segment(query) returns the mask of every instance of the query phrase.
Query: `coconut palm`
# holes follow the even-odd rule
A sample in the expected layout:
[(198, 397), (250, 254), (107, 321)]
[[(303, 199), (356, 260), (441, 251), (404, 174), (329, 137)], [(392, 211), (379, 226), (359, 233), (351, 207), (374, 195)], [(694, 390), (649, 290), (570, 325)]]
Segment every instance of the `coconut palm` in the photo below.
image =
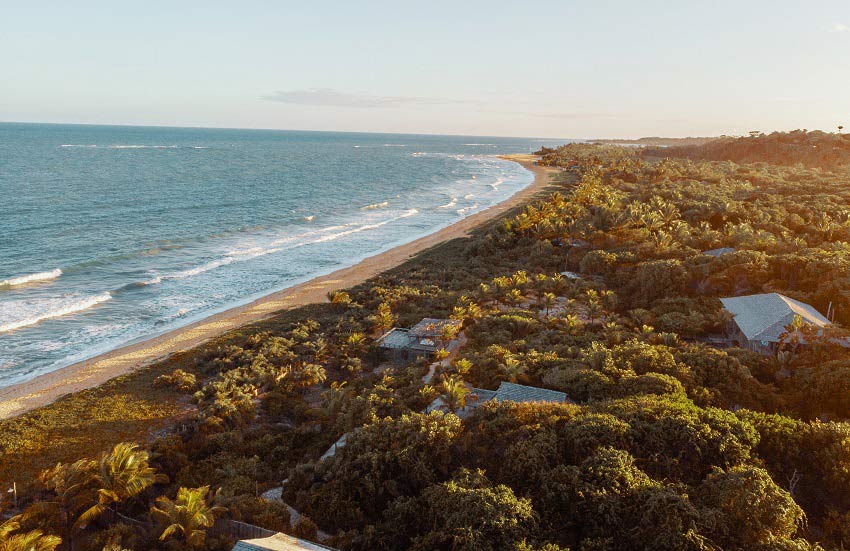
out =
[(58, 536), (45, 534), (40, 530), (35, 530), (23, 533), (11, 534), (21, 528), (18, 522), (18, 517), (14, 517), (0, 524), (0, 551), (53, 551), (62, 543), (62, 539)]
[(366, 350), (368, 343), (368, 339), (364, 333), (360, 332), (354, 332), (347, 337), (346, 342), (347, 348), (350, 353), (354, 355), (358, 355)]
[(327, 374), (325, 368), (321, 365), (309, 363), (301, 367), (299, 384), (304, 388), (310, 387), (324, 382), (327, 378)]
[(440, 395), (449, 411), (454, 413), (466, 406), (470, 391), (465, 382), (459, 377), (450, 376), (443, 379), (440, 386), (441, 393)]
[(499, 371), (506, 377), (508, 382), (515, 382), (526, 372), (525, 366), (517, 359), (513, 357), (506, 357), (502, 366), (501, 364)]
[(396, 317), (392, 312), (390, 304), (385, 301), (378, 306), (378, 310), (373, 319), (374, 325), (377, 333), (383, 333), (392, 328), (396, 321)]
[(98, 471), (94, 477), (97, 487), (97, 503), (91, 507), (81, 515), (80, 522), (82, 527), (99, 517), (107, 510), (140, 494), (155, 483), (168, 483), (168, 476), (156, 472), (154, 468), (149, 466), (149, 453), (138, 449), (138, 444), (125, 442), (115, 445), (112, 451), (102, 454), (98, 464)]
[(461, 376), (469, 374), (473, 367), (473, 365), (471, 361), (465, 358), (461, 358), (454, 361), (452, 365), (453, 371)]
[(550, 284), (552, 292), (557, 294), (561, 294), (565, 291), (568, 286), (568, 283), (564, 276), (559, 273), (555, 273), (550, 279)]
[(352, 301), (349, 294), (345, 291), (332, 291), (327, 294), (328, 301), (332, 304), (342, 309), (350, 305)]
[(545, 310), (545, 317), (549, 317), (551, 307), (555, 305), (557, 301), (557, 297), (551, 292), (545, 292), (540, 299), (540, 304)]
[(164, 528), (159, 540), (163, 541), (173, 536), (179, 536), (189, 548), (203, 548), (206, 536), (206, 529), (212, 527), (217, 517), (227, 509), (211, 505), (208, 500), (209, 485), (197, 488), (179, 488), (175, 501), (163, 495), (156, 500), (156, 505), (151, 508), (152, 517)]
[(40, 526), (50, 526), (64, 539), (70, 543), (73, 537), (84, 527), (85, 523), (80, 521), (81, 515), (96, 497), (96, 492), (94, 475), (97, 465), (94, 461), (83, 459), (71, 464), (59, 464), (42, 472), (40, 479), (45, 488), (51, 492), (48, 496), (30, 505), (26, 511), (26, 518)]
[(10, 535), (5, 537), (0, 536), (0, 551), (54, 551), (62, 541), (58, 536), (50, 535), (46, 535), (40, 530), (34, 530), (28, 532)]
[(515, 307), (522, 303), (525, 297), (519, 289), (514, 288), (509, 291), (506, 296), (506, 301), (510, 304)]
[(602, 312), (601, 304), (597, 301), (591, 300), (586, 304), (585, 308), (585, 312), (587, 316), (589, 323), (593, 325)]
[(582, 324), (580, 318), (575, 314), (569, 314), (564, 317), (564, 320), (567, 330), (570, 334), (574, 334), (581, 328)]

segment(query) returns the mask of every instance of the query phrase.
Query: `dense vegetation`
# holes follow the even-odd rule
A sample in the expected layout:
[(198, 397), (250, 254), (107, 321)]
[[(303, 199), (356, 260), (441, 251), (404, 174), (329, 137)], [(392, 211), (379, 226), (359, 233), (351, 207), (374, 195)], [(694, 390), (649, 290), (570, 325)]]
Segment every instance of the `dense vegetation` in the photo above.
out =
[(729, 160), (740, 163), (765, 162), (780, 165), (790, 165), (801, 164), (808, 167), (816, 167), (833, 170), (850, 164), (850, 134), (828, 133), (817, 131), (796, 130), (791, 132), (775, 132), (768, 134), (753, 131), (749, 136), (737, 138), (725, 137), (704, 143), (672, 144), (668, 147), (647, 149), (644, 153), (648, 156), (686, 158), (696, 160)]
[[(709, 345), (728, 319), (716, 297), (775, 290), (819, 307), (836, 306), (836, 322), (850, 324), (850, 175), (803, 168), (682, 160), (646, 161), (634, 149), (571, 144), (545, 153), (540, 163), (565, 169), (555, 192), (466, 238), (446, 243), (358, 287), (333, 294), (328, 303), (297, 310), (236, 332), (160, 368), (152, 391), (181, 397), (184, 412), (171, 429), (152, 433), (140, 447), (113, 442), (97, 457), (71, 452), (22, 490), (15, 517), (0, 528), (0, 549), (31, 549), (7, 542), (27, 537), (45, 540), (43, 547), (83, 550), (228, 548), (227, 538), (208, 532), (215, 518), (231, 518), (316, 539), (321, 528), (340, 549), (591, 550), (673, 549), (786, 550), (838, 549), (850, 545), (850, 422), (850, 355), (832, 339), (841, 329), (806, 336), (806, 348), (791, 339), (776, 358)], [(426, 316), (461, 319), (464, 344), (425, 384), (426, 363), (396, 367), (381, 361), (373, 338), (393, 325), (409, 326)], [(420, 413), (438, 395), (455, 411), (471, 399), (466, 384), (493, 389), (504, 380), (565, 391), (573, 403), (482, 403), (465, 420), (451, 413)], [(45, 412), (1, 423), (0, 453), (8, 457), (32, 434), (26, 420), (37, 419), (50, 431)], [(259, 492), (282, 485), (283, 500), (303, 514), (296, 524), (283, 504), (258, 497)], [(321, 453), (344, 433), (348, 443), (322, 461)], [(699, 251), (725, 246), (736, 250), (715, 258)], [(565, 270), (582, 274), (580, 280), (560, 275)]]

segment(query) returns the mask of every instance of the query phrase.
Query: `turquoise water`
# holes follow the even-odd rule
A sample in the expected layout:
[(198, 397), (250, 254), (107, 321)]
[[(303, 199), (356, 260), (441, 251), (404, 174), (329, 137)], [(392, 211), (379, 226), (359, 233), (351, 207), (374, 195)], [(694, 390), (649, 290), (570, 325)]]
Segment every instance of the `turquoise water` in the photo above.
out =
[(343, 266), (431, 232), (506, 198), (531, 183), (532, 175), (517, 164), (497, 159), (496, 154), (529, 152), (551, 142), (523, 139), (242, 130), (11, 124), (0, 124), (0, 387), (18, 382), (144, 337), (170, 330), (213, 313)]

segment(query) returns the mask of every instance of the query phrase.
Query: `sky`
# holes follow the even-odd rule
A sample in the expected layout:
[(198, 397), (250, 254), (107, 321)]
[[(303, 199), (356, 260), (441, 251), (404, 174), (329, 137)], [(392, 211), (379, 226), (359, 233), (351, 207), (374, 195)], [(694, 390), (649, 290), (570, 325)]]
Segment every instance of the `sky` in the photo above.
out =
[(850, 3), (846, 0), (627, 1), (581, 0), (514, 2), (465, 0), (443, 1), (317, 1), (203, 0), (123, 2), (0, 0), (0, 121), (253, 128), (573, 138), (663, 136), (701, 136), (803, 128), (833, 131), (840, 123), (850, 128)]

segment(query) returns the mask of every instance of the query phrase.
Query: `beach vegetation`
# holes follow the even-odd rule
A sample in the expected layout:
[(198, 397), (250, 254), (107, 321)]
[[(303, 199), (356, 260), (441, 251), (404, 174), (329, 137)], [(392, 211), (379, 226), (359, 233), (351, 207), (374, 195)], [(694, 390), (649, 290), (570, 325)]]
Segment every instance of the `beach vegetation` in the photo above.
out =
[[(850, 175), (832, 155), (816, 167), (805, 154), (796, 162), (776, 162), (771, 144), (787, 138), (758, 132), (710, 158), (672, 154), (660, 159), (637, 148), (575, 143), (541, 151), (541, 164), (561, 170), (557, 182), (533, 201), (476, 230), (471, 236), (446, 242), (355, 287), (330, 294), (328, 302), (289, 310), (98, 388), (0, 424), (1, 482), (32, 472), (33, 484), (22, 484), (13, 532), (61, 537), (63, 549), (101, 549), (108, 543), (138, 549), (227, 549), (226, 538), (208, 535), (216, 519), (231, 519), (317, 539), (341, 549), (692, 550), (840, 549), (850, 546), (850, 414), (844, 397), (850, 386), (850, 359), (844, 327), (850, 322)], [(731, 320), (718, 297), (778, 292), (828, 313), (833, 325), (819, 332), (790, 324), (775, 356), (740, 348), (724, 334)], [(394, 326), (409, 327), (426, 317), (459, 319), (458, 345), (432, 359), (395, 363), (383, 356), (373, 339)], [(491, 390), (510, 382), (565, 392), (565, 402), (474, 401), (471, 388)], [(285, 504), (259, 496), (271, 489), (303, 516), (293, 524)], [(833, 142), (841, 137), (793, 133), (793, 141)], [(422, 413), (439, 396), (449, 411)]]

